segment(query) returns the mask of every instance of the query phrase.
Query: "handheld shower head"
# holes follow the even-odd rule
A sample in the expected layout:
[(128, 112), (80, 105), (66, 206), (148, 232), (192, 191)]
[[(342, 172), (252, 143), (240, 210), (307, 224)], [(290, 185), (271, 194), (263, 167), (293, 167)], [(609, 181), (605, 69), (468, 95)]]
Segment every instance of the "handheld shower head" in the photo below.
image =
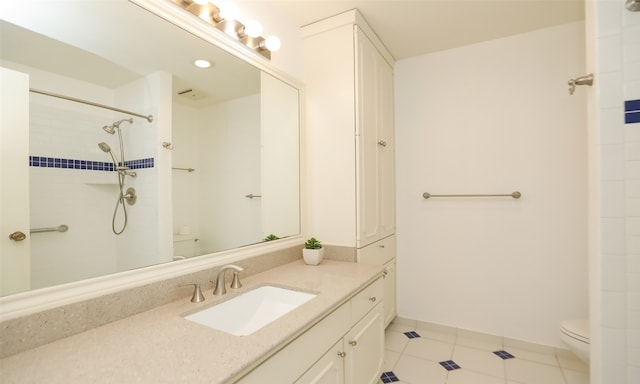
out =
[(111, 148), (110, 147), (107, 143), (103, 142), (100, 142), (98, 145), (100, 149), (106, 153), (110, 153), (111, 152)]
[(100, 142), (98, 145), (100, 149), (104, 152), (109, 154), (113, 160), (114, 168), (115, 170), (118, 166), (118, 162), (115, 156), (111, 150), (110, 146), (106, 143), (104, 142)]

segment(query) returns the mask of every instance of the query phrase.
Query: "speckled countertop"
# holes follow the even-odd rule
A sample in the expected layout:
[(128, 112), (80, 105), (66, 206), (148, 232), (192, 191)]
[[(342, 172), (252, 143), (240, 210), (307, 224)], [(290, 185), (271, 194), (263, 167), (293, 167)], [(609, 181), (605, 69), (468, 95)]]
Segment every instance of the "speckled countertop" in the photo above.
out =
[[(187, 298), (0, 360), (0, 383), (20, 383), (231, 383), (267, 358), (381, 275), (383, 267), (379, 266), (326, 260), (317, 266), (307, 266), (300, 260), (242, 279), (243, 289), (229, 291), (228, 295), (216, 300), (208, 289), (205, 293), (206, 301), (198, 304), (191, 303)], [(309, 291), (317, 292), (318, 296), (249, 336), (238, 337), (188, 321), (182, 317), (200, 308), (204, 308), (265, 283)]]

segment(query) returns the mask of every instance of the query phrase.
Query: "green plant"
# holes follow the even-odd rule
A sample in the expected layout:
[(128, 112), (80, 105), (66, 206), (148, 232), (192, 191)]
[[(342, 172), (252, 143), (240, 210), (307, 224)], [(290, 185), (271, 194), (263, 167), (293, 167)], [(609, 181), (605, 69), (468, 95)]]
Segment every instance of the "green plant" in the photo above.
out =
[(264, 240), (267, 241), (276, 240), (280, 238), (273, 234), (268, 235)]
[(318, 249), (322, 248), (322, 246), (321, 242), (313, 237), (311, 237), (306, 241), (304, 245), (305, 249)]

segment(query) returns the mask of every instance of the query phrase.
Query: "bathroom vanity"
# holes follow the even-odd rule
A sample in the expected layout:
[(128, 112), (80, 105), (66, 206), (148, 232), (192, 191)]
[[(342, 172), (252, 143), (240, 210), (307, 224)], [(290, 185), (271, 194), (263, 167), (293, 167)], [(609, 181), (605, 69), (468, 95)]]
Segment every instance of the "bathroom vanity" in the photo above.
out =
[[(243, 279), (243, 287), (219, 298), (212, 297), (210, 288), (205, 290), (206, 301), (197, 304), (189, 302), (189, 296), (172, 303), (0, 360), (0, 383), (46, 382), (51, 383), (103, 383), (110, 382), (173, 383), (177, 382), (200, 383), (264, 383), (264, 377), (272, 378), (280, 383), (311, 383), (320, 374), (328, 374), (336, 378), (333, 382), (360, 383), (376, 382), (382, 367), (384, 340), (382, 313), (382, 266), (325, 260), (320, 266), (309, 266), (298, 260)], [(315, 293), (316, 297), (250, 335), (235, 336), (186, 320), (185, 316), (266, 284)], [(113, 309), (101, 308), (105, 313)]]

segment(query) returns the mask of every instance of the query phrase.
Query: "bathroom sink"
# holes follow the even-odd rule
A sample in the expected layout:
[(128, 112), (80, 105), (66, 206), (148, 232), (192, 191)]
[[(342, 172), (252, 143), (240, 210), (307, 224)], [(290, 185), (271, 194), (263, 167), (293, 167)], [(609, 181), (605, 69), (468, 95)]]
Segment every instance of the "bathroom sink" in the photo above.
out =
[(188, 320), (237, 336), (244, 336), (249, 335), (315, 297), (315, 294), (267, 285), (259, 287), (241, 294), (231, 299), (211, 307), (184, 317)]

